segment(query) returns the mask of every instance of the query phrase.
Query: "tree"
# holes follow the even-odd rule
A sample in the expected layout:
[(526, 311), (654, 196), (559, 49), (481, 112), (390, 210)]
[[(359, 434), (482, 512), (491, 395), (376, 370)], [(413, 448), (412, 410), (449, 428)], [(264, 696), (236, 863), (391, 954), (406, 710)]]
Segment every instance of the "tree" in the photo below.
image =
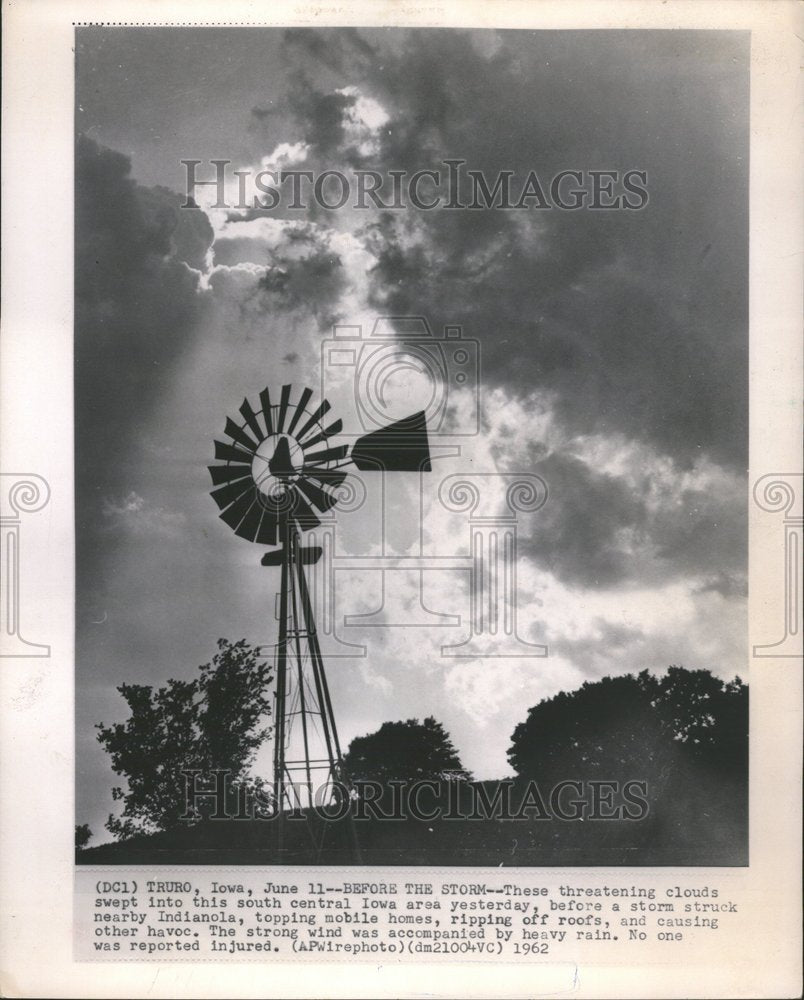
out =
[(511, 765), (522, 777), (599, 778), (610, 780), (649, 777), (661, 784), (675, 765), (692, 765), (724, 770), (739, 779), (747, 768), (748, 713), (747, 688), (739, 678), (731, 682), (723, 682), (706, 670), (689, 671), (673, 665), (661, 679), (646, 671), (586, 684), (574, 692), (562, 692), (530, 709), (526, 720), (515, 728), (508, 755)]
[(86, 846), (93, 835), (91, 830), (88, 824), (75, 825), (75, 847), (80, 850)]
[(353, 739), (344, 761), (347, 772), (352, 780), (363, 781), (373, 780), (385, 784), (392, 780), (410, 781), (467, 779), (472, 776), (463, 767), (449, 736), (441, 724), (429, 716), (421, 723), (416, 719), (384, 723), (377, 732)]
[(128, 789), (114, 788), (113, 797), (124, 802), (122, 817), (110, 816), (106, 826), (118, 839), (178, 827), (186, 810), (184, 770), (200, 770), (204, 776), (218, 769), (228, 771), (232, 783), (245, 783), (256, 751), (268, 734), (268, 727), (261, 724), (271, 711), (267, 692), (271, 669), (244, 639), (234, 643), (220, 638), (212, 662), (198, 667), (198, 676), (189, 681), (170, 679), (165, 686), (154, 690), (151, 686), (122, 684), (118, 689), (131, 710), (129, 720), (109, 726), (98, 724), (98, 739), (110, 755), (114, 772), (125, 777)]

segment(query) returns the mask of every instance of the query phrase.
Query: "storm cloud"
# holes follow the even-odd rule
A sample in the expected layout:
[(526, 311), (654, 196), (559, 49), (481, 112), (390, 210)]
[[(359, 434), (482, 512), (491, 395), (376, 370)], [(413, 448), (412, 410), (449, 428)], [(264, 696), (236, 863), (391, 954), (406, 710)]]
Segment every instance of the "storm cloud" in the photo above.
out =
[[(493, 45), (479, 43), (482, 32), (410, 32), (392, 49), (383, 32), (366, 33), (375, 48), (374, 59), (339, 57), (337, 91), (315, 93), (305, 76), (288, 97), (288, 110), (304, 117), (293, 137), (326, 154), (328, 168), (354, 163), (354, 148), (333, 146), (346, 87), (358, 87), (382, 105), (390, 119), (376, 134), (377, 147), (360, 162), (376, 171), (441, 169), (446, 158), (465, 159), (467, 169), (482, 170), (491, 188), (501, 171), (513, 171), (513, 191), (521, 190), (529, 170), (535, 170), (545, 186), (561, 170), (645, 171), (651, 200), (641, 211), (430, 211), (371, 221), (364, 236), (378, 260), (373, 270), (372, 305), (394, 314), (425, 313), (434, 326), (459, 322), (482, 338), (484, 378), (518, 393), (553, 389), (562, 419), (578, 433), (623, 432), (649, 442), (687, 466), (702, 453), (743, 469), (747, 452), (747, 37), (739, 33), (646, 32), (566, 33), (495, 32)], [(310, 66), (322, 56), (317, 35), (302, 47)], [(332, 71), (336, 57), (327, 49), (326, 66)]]
[[(461, 456), (435, 467), (425, 495), (426, 533), (442, 553), (467, 545), (467, 524), (437, 506), (438, 476), (452, 472), (537, 473), (549, 487), (545, 507), (518, 520), (521, 634), (550, 646), (546, 661), (457, 662), (440, 657), (443, 629), (365, 629), (366, 661), (340, 660), (331, 680), (344, 742), (389, 718), (435, 711), (460, 744), (466, 764), (483, 777), (502, 774), (510, 734), (526, 705), (597, 676), (682, 663), (730, 676), (742, 666), (746, 559), (748, 39), (728, 32), (539, 32), (376, 29), (200, 30), (87, 28), (79, 31), (78, 123), (90, 136), (78, 140), (76, 206), (76, 389), (79, 713), (87, 820), (100, 827), (112, 780), (90, 727), (120, 710), (114, 684), (187, 675), (223, 634), (271, 642), (273, 589), (254, 547), (227, 532), (207, 494), (205, 467), (226, 415), (267, 384), (318, 384), (323, 342), (335, 322), (369, 325), (384, 316), (424, 315), (435, 332), (452, 323), (479, 342), (478, 395), (453, 393), (444, 426), (456, 431), (476, 401), (482, 434), (461, 438)], [(199, 192), (199, 209), (183, 210), (183, 158), (208, 162), (223, 155), (246, 171), (290, 167), (320, 172), (445, 170), (446, 158), (483, 172), (490, 186), (506, 170), (516, 193), (532, 169), (546, 188), (560, 170), (646, 171), (649, 201), (641, 210), (354, 210), (214, 210), (212, 187)], [(470, 590), (465, 574), (433, 573), (427, 578), (427, 606), (464, 618)], [(367, 508), (338, 524), (342, 552), (377, 552), (382, 543)], [(409, 483), (394, 496), (395, 544), (416, 546), (418, 498)], [(338, 612), (374, 611), (380, 581), (370, 572), (338, 592)], [(398, 587), (414, 610), (421, 596), (409, 580)], [(340, 403), (355, 394), (347, 378)], [(367, 683), (372, 699), (353, 697)]]
[(179, 210), (180, 197), (164, 188), (143, 188), (130, 177), (130, 160), (80, 135), (77, 147), (76, 221), (75, 358), (77, 465), (80, 494), (115, 482), (137, 426), (147, 414), (188, 347), (204, 303), (199, 291), (200, 268), (214, 235), (204, 213)]

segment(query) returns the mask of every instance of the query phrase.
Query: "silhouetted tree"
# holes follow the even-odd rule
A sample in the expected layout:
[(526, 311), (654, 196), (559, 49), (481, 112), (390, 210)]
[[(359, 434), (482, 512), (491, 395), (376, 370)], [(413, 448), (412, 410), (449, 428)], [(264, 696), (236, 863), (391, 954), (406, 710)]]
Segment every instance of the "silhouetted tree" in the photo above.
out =
[(610, 780), (648, 777), (662, 785), (674, 767), (692, 765), (718, 769), (739, 778), (747, 769), (748, 723), (747, 688), (739, 678), (724, 683), (706, 670), (691, 671), (673, 665), (662, 678), (647, 672), (584, 683), (577, 691), (560, 693), (530, 709), (526, 720), (515, 728), (508, 755), (511, 765), (522, 777), (597, 778)]
[(560, 693), (530, 709), (526, 720), (515, 728), (508, 757), (521, 779), (535, 779), (541, 787), (555, 787), (560, 781), (579, 781), (589, 790), (589, 782), (644, 782), (648, 809), (639, 823), (568, 823), (559, 831), (564, 851), (589, 852), (602, 863), (626, 863), (634, 850), (643, 851), (658, 861), (684, 856), (686, 863), (746, 863), (747, 823), (748, 690), (739, 678), (724, 683), (706, 670), (689, 671), (673, 665), (662, 678), (645, 672), (584, 683), (578, 690)]
[(393, 780), (443, 780), (466, 779), (471, 775), (463, 767), (449, 736), (441, 724), (431, 716), (420, 723), (417, 719), (385, 723), (374, 733), (352, 740), (345, 758), (347, 772), (353, 780), (372, 780), (384, 783)]
[(154, 690), (151, 686), (123, 684), (118, 688), (132, 712), (127, 722), (110, 726), (98, 725), (98, 740), (111, 756), (113, 770), (127, 779), (127, 789), (113, 788), (113, 797), (124, 802), (122, 817), (110, 816), (106, 826), (119, 839), (176, 827), (186, 807), (184, 770), (198, 769), (205, 774), (217, 769), (229, 770), (232, 782), (244, 782), (257, 749), (267, 736), (268, 727), (260, 725), (271, 709), (267, 692), (271, 669), (244, 639), (234, 643), (219, 638), (218, 649), (211, 662), (199, 667), (198, 676), (190, 681), (168, 680), (167, 685)]
[(93, 835), (91, 830), (88, 824), (75, 825), (75, 846), (77, 849), (81, 849), (86, 846)]

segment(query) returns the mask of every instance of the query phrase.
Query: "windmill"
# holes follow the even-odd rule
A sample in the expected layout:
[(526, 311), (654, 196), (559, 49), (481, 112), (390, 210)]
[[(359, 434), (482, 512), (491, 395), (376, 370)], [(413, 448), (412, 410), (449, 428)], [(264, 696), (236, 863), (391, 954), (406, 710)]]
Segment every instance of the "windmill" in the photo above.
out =
[(314, 786), (325, 795), (336, 796), (348, 783), (304, 568), (315, 563), (322, 554), (319, 546), (304, 546), (303, 533), (321, 524), (319, 515), (335, 507), (350, 464), (360, 471), (430, 471), (430, 456), (424, 412), (419, 412), (362, 436), (351, 446), (331, 441), (342, 431), (342, 420), (329, 421), (330, 404), (326, 400), (312, 407), (312, 389), (303, 388), (294, 403), (292, 385), (283, 385), (277, 402), (267, 387), (260, 392), (258, 409), (245, 398), (239, 409), (240, 421), (227, 416), (223, 441), (214, 441), (216, 464), (209, 467), (214, 487), (211, 494), (221, 511), (220, 517), (242, 539), (272, 547), (262, 556), (261, 565), (280, 568), (279, 633), (276, 649), (275, 722), (273, 753), (273, 785), (280, 835), (283, 812), (300, 808), (314, 805)]

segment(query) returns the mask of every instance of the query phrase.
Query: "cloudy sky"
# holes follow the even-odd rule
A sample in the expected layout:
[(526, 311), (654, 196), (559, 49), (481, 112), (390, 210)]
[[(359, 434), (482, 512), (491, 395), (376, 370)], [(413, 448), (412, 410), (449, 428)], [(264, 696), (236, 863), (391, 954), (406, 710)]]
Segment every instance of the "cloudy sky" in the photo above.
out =
[[(388, 552), (416, 554), (420, 490), (424, 552), (444, 556), (467, 553), (468, 523), (438, 502), (438, 484), (452, 473), (538, 473), (548, 485), (549, 502), (519, 521), (519, 617), (522, 637), (549, 645), (548, 659), (446, 659), (439, 648), (467, 636), (468, 576), (462, 571), (425, 573), (424, 605), (463, 622), (452, 628), (344, 628), (349, 640), (366, 644), (366, 657), (332, 659), (329, 674), (343, 744), (392, 720), (434, 714), (449, 730), (466, 766), (480, 778), (508, 774), (505, 754), (514, 726), (538, 700), (605, 675), (678, 664), (728, 677), (744, 672), (746, 571), (748, 42), (744, 34), (705, 32), (189, 29), (83, 29), (77, 35), (76, 411), (77, 425), (77, 818), (101, 834), (115, 780), (92, 727), (124, 718), (120, 682), (163, 683), (209, 660), (218, 636), (274, 642), (272, 571), (259, 567), (260, 549), (232, 535), (209, 497), (207, 466), (226, 417), (266, 385), (321, 386), (321, 347), (336, 322), (370, 328), (380, 315), (423, 314), (437, 333), (454, 324), (479, 345), (479, 382), (450, 387), (442, 444), (460, 444), (460, 454), (438, 460), (430, 477), (403, 477), (390, 483)], [(363, 210), (258, 212), (214, 209), (214, 189), (197, 190), (198, 210), (182, 210), (186, 159), (200, 160), (199, 177), (217, 157), (242, 170), (279, 169), (409, 171), (436, 168), (452, 157), (492, 178), (507, 169), (522, 183), (531, 169), (546, 183), (560, 170), (646, 170), (650, 200), (642, 211)], [(380, 552), (378, 490), (370, 482), (364, 510), (338, 523), (343, 557)], [(337, 614), (369, 613), (379, 607), (377, 572), (339, 573)], [(418, 579), (393, 573), (380, 622), (420, 621)], [(427, 386), (410, 372), (389, 383), (389, 415), (400, 416), (421, 404)], [(332, 400), (348, 408), (350, 386), (341, 383)], [(481, 433), (466, 435), (478, 407)]]

